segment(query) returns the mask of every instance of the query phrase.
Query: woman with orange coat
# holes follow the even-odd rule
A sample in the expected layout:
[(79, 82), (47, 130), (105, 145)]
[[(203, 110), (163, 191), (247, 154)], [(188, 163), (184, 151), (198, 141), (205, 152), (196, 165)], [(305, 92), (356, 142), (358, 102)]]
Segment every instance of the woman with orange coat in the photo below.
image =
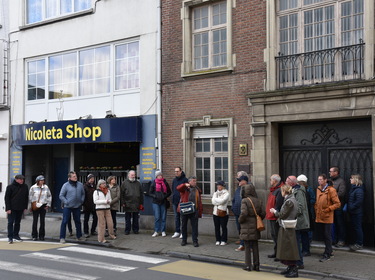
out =
[(330, 259), (332, 252), (332, 238), (331, 231), (334, 218), (334, 210), (339, 208), (341, 204), (337, 194), (336, 190), (333, 186), (332, 181), (328, 181), (325, 174), (321, 174), (318, 178), (319, 185), (317, 189), (316, 201), (315, 205), (316, 221), (317, 226), (323, 229), (324, 235), (325, 249), (322, 260), (321, 258), (319, 262), (324, 262)]

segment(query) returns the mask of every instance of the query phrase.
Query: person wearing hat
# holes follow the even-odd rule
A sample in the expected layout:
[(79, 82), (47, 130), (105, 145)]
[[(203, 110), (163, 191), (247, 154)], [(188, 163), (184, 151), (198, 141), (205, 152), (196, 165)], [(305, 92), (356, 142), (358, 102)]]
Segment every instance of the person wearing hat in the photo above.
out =
[(309, 230), (303, 231), (301, 231), (302, 254), (305, 258), (305, 256), (311, 256), (310, 249), (310, 244), (312, 240), (313, 233), (315, 222), (315, 214), (314, 205), (316, 201), (316, 190), (315, 190), (311, 187), (309, 187), (307, 183), (308, 179), (304, 174), (302, 174), (297, 177), (298, 185), (305, 187), (306, 191), (306, 199), (308, 211), (309, 216), (310, 226)]
[(4, 199), (5, 199), (5, 210), (7, 214), (8, 222), (7, 231), (8, 229), (8, 240), (9, 244), (13, 244), (13, 240), (18, 241), (22, 241), (19, 235), (21, 219), (24, 210), (28, 209), (28, 193), (29, 195), (28, 186), (24, 182), (25, 178), (22, 174), (16, 175), (14, 180), (11, 184), (7, 186)]
[[(237, 229), (240, 235), (240, 224), (238, 220), (241, 212), (242, 191), (242, 187), (247, 184), (248, 184), (249, 179), (248, 178), (248, 174), (244, 171), (238, 171), (237, 176), (238, 186), (235, 192), (234, 196), (232, 200), (232, 212), (233, 212), (235, 216)], [(240, 240), (240, 242), (239, 247), (234, 250), (236, 251), (244, 251), (245, 249), (243, 240)]]
[[(31, 205), (35, 202), (37, 209), (33, 209), (31, 206), (31, 210), (33, 214), (32, 237), (34, 241), (39, 240), (43, 241), (45, 236), (45, 220), (46, 210), (51, 206), (52, 196), (50, 191), (48, 187), (45, 183), (45, 179), (43, 175), (39, 175), (36, 179), (36, 183), (30, 188), (29, 195), (29, 200)], [(37, 227), (38, 223), (38, 218), (40, 217), (39, 236)]]
[(85, 238), (89, 237), (89, 223), (90, 215), (92, 215), (91, 235), (96, 235), (96, 230), (98, 222), (98, 220), (94, 202), (93, 199), (93, 193), (95, 192), (96, 188), (94, 184), (95, 178), (96, 177), (92, 174), (87, 175), (87, 180), (84, 185), (85, 197), (85, 199), (83, 205), (84, 219), (83, 226)]
[(151, 237), (157, 237), (161, 231), (162, 236), (165, 237), (166, 235), (166, 219), (167, 215), (166, 204), (167, 199), (171, 194), (171, 190), (168, 183), (163, 177), (162, 171), (155, 171), (155, 179), (152, 183), (150, 187), (149, 195), (153, 198), (152, 204), (154, 215), (154, 232)]
[[(228, 211), (227, 207), (229, 199), (229, 192), (226, 190), (224, 181), (219, 181), (216, 183), (217, 191), (213, 194), (212, 201), (213, 206), (214, 204), (213, 213), (213, 218), (215, 230), (216, 245), (227, 245), (227, 226), (229, 217), (228, 215)], [(221, 232), (219, 231), (221, 227)]]

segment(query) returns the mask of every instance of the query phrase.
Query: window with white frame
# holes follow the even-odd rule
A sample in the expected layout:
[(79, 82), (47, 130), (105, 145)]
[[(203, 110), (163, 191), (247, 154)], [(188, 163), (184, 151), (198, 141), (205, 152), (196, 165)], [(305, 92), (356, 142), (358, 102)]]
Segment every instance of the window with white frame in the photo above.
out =
[[(96, 94), (106, 94), (110, 93), (112, 89), (117, 90), (126, 90), (139, 88), (139, 41), (106, 45), (93, 48), (78, 50), (73, 52), (57, 54), (34, 60), (27, 61), (27, 95), (29, 101), (39, 99), (56, 99), (62, 97), (69, 97), (84, 96)], [(48, 88), (48, 98), (45, 94), (45, 88)]]
[(202, 138), (194, 140), (194, 147), (195, 169), (198, 184), (202, 187), (202, 193), (205, 195), (212, 195), (215, 191), (215, 182), (222, 180), (228, 184), (228, 137), (223, 137), (221, 138)]
[(26, 0), (26, 23), (29, 24), (39, 22), (64, 15), (71, 14), (90, 9), (92, 5), (91, 0)]
[(232, 0), (203, 1), (203, 0), (194, 1), (190, 0), (183, 1), (183, 11), (186, 16), (183, 20), (184, 55), (183, 62), (183, 74), (189, 75), (211, 72), (231, 69), (232, 65), (231, 36), (231, 30), (230, 26), (232, 11)]
[[(361, 73), (363, 66), (363, 56), (362, 49), (355, 46), (362, 43), (364, 32), (364, 0), (289, 0), (279, 0), (278, 13), (279, 39), (279, 50), (280, 56), (303, 54), (297, 58), (297, 56), (286, 58), (281, 63), (281, 69), (280, 73), (281, 79), (291, 82), (319, 79), (323, 80), (332, 79), (336, 74), (345, 75), (351, 75)], [(352, 48), (342, 48), (347, 46), (353, 46)]]

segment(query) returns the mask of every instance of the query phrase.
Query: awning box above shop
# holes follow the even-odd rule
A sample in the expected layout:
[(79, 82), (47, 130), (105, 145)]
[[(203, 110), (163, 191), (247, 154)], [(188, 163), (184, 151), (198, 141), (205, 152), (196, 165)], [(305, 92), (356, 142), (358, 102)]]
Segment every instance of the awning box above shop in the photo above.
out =
[(12, 130), (13, 140), (15, 144), (20, 146), (27, 145), (52, 144), (83, 143), (114, 142), (142, 142), (142, 117), (128, 117), (126, 118), (85, 119), (72, 120), (68, 121), (44, 122), (21, 125), (13, 125)]

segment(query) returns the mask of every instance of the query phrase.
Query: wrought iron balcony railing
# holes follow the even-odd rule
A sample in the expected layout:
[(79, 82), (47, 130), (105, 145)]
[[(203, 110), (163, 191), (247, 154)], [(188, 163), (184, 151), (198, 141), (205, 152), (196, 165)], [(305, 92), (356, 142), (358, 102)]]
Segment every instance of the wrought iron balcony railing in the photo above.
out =
[(365, 43), (361, 40), (359, 44), (334, 48), (304, 53), (289, 55), (284, 55), (280, 54), (276, 57), (277, 71), (277, 76), (278, 88), (281, 88), (297, 86), (314, 84), (347, 80), (362, 79), (364, 69), (363, 65), (364, 59), (364, 47)]

